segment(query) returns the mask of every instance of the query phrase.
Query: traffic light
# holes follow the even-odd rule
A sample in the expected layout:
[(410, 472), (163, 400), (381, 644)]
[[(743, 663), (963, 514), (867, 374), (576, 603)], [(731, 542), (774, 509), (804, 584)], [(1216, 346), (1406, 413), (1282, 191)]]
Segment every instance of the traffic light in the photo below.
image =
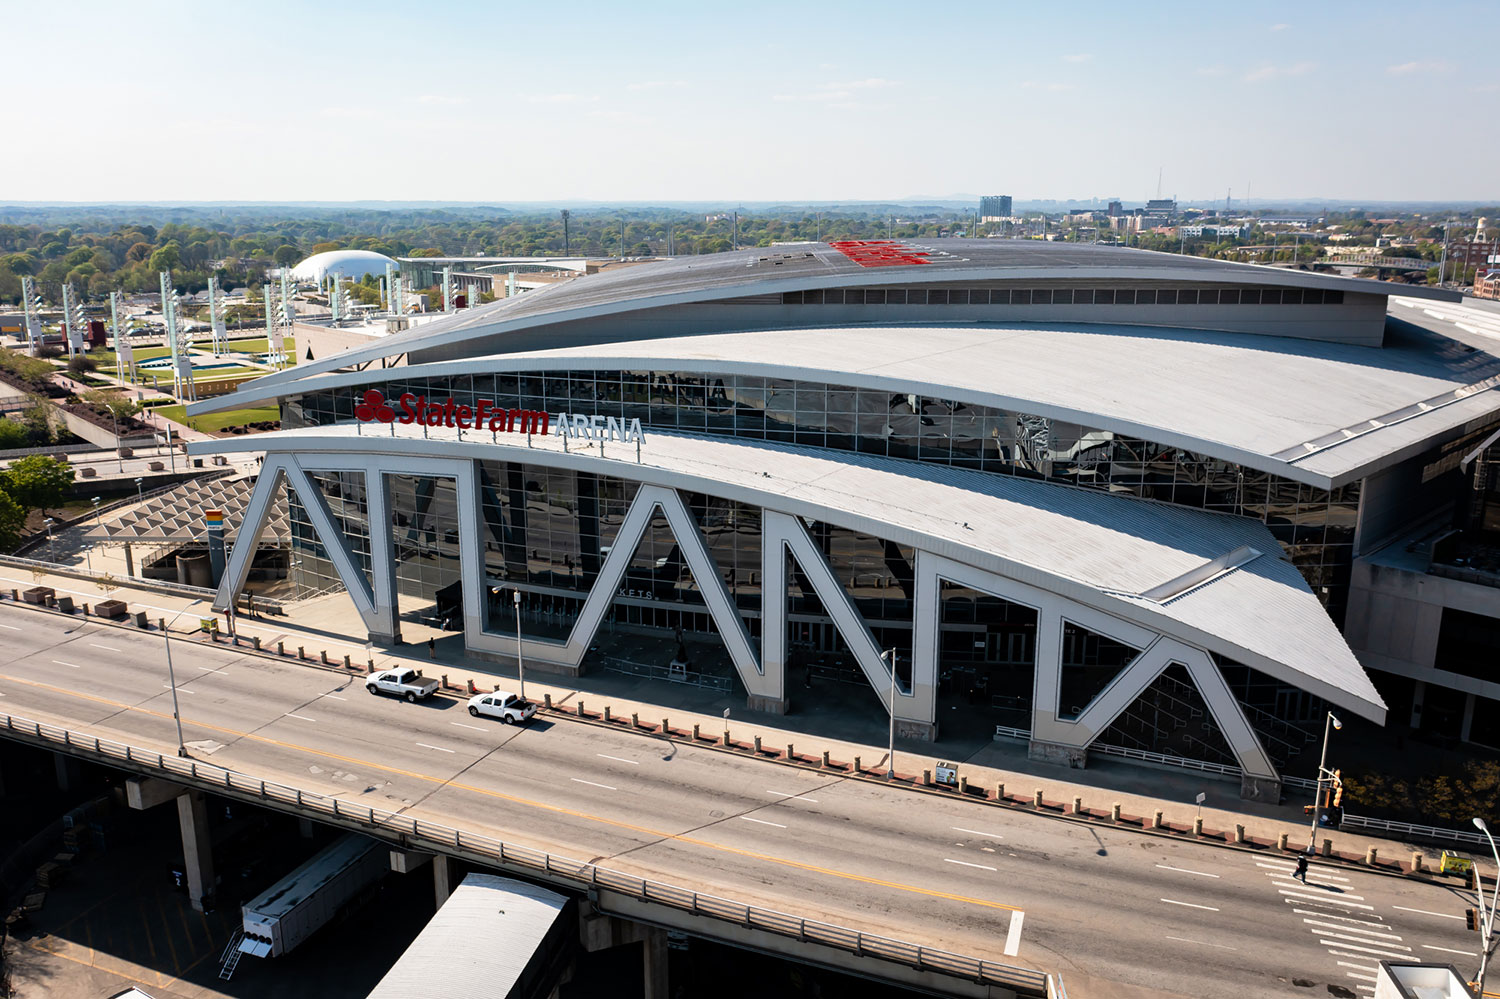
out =
[(1336, 769), (1333, 773), (1334, 783), (1334, 788), (1332, 802), (1333, 808), (1340, 808), (1343, 789), (1340, 770)]
[(1474, 908), (1469, 908), (1465, 910), (1465, 919), (1468, 930), (1475, 932), (1479, 932), (1480, 928), (1480, 919), (1478, 910)]

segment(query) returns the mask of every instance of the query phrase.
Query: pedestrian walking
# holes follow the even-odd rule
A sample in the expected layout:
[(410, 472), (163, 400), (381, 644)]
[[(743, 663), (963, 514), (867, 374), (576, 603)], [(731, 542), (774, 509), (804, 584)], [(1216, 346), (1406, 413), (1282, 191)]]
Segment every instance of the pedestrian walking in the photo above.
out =
[(435, 640), (432, 636), (428, 638), (427, 643), (429, 654), (429, 660), (435, 659)]
[(1305, 886), (1307, 882), (1308, 861), (1305, 854), (1299, 854), (1297, 861), (1294, 877), (1298, 878)]

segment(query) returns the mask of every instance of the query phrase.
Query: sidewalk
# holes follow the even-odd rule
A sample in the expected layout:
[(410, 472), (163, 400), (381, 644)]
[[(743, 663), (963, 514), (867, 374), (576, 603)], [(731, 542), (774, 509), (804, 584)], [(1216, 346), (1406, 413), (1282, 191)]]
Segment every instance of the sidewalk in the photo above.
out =
[[(1203, 774), (1155, 768), (1095, 756), (1084, 771), (1028, 760), (1023, 740), (944, 740), (935, 744), (897, 740), (895, 783), (917, 794), (961, 795), (958, 790), (923, 783), (923, 774), (944, 761), (953, 763), (977, 807), (1014, 808), (1081, 821), (1274, 854), (1280, 837), (1287, 835), (1289, 850), (1306, 849), (1311, 830), (1297, 794), (1286, 805), (1239, 801), (1237, 784)], [(524, 691), (531, 700), (552, 705), (549, 718), (629, 729), (636, 715), (642, 737), (671, 738), (720, 751), (759, 756), (772, 765), (798, 765), (837, 775), (887, 782), (887, 727), (877, 701), (861, 704), (856, 696), (831, 707), (826, 698), (808, 711), (778, 717), (749, 711), (737, 694), (601, 671), (567, 679), (528, 668)], [(371, 661), (377, 670), (398, 664), (416, 666), (435, 678), (446, 678), (448, 696), (466, 697), (470, 688), (518, 690), (515, 667), (475, 661), (464, 656), (460, 636), (403, 621), (406, 644), (391, 648), (350, 640), (355, 615), (344, 593), (336, 593), (294, 605), (287, 616), (236, 617), (241, 650), (251, 652), (251, 638), (260, 638), (262, 654), (275, 657), (278, 641), (285, 646), (284, 660), (293, 661), (300, 645), (310, 668), (321, 668), (325, 652), (331, 669), (364, 673)], [(1350, 832), (1319, 830), (1316, 841), (1332, 840), (1334, 859), (1364, 867), (1368, 850), (1378, 850), (1377, 870), (1392, 874), (1409, 872), (1413, 853), (1422, 853), (1425, 872), (1437, 868), (1440, 849)], [(161, 619), (170, 622), (173, 635), (201, 637), (200, 618), (217, 618), (222, 635), (228, 624), (209, 610), (209, 602), (120, 584), (108, 594), (151, 616), (153, 630)], [(44, 574), (39, 583), (90, 605), (106, 597), (94, 582), (58, 574)], [(22, 570), (0, 565), (0, 590), (39, 585)], [(1497, 872), (1481, 850), (1460, 845), (1489, 877)], [(1201, 810), (1203, 835), (1192, 833), (1199, 792), (1208, 796)], [(1163, 812), (1163, 829), (1152, 828), (1155, 812)], [(1235, 843), (1236, 826), (1243, 826), (1244, 843)], [(721, 746), (726, 727), (731, 737), (731, 747)], [(1074, 815), (1074, 799), (1081, 799), (1082, 814)], [(435, 650), (429, 659), (428, 638), (434, 638)], [(1110, 818), (1116, 803), (1122, 819)], [(1458, 886), (1458, 878), (1440, 879)]]

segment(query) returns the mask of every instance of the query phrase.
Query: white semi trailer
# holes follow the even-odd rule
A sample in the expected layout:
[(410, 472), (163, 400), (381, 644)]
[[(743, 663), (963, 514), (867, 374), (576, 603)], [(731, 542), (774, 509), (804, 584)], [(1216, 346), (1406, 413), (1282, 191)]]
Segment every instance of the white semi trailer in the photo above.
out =
[(290, 952), (328, 922), (342, 906), (383, 875), (388, 868), (388, 849), (369, 838), (351, 833), (335, 841), (260, 895), (242, 906), (244, 936), (239, 945), (240, 952), (258, 957), (277, 956)]

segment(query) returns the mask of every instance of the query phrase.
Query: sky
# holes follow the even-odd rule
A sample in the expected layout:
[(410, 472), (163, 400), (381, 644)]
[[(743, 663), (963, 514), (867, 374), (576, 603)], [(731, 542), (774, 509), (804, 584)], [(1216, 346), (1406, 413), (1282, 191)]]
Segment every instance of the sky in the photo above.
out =
[(1184, 200), (1305, 198), (1435, 201), (1500, 201), (1500, 78), (1494, 73), (1494, 2), (1431, 5), (1405, 0), (1236, 3), (784, 2), (406, 2), (232, 3), (64, 0), (57, 3), (7, 3), (4, 64), (11, 95), (0, 110), (0, 131), (10, 139), (0, 163), (0, 201), (407, 200), (472, 201), (842, 201), (1007, 193), (1019, 200), (1175, 196)]

